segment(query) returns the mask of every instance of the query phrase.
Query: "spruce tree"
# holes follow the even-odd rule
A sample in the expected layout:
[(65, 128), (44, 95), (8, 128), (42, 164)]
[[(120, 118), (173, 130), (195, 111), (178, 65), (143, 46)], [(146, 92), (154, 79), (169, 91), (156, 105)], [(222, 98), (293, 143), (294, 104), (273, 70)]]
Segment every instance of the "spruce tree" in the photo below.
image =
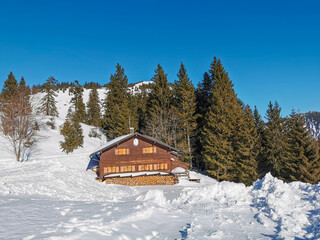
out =
[(251, 110), (248, 105), (244, 106), (242, 103), (243, 110), (242, 115), (239, 116), (236, 123), (236, 131), (233, 138), (233, 147), (235, 154), (236, 166), (236, 170), (237, 174), (236, 181), (243, 183), (248, 186), (258, 179), (257, 168), (257, 157), (259, 152), (258, 143), (258, 134), (253, 115)]
[[(320, 182), (320, 160), (319, 155), (320, 157), (320, 151), (319, 140), (312, 139), (312, 142), (313, 144), (309, 151), (307, 155), (308, 157), (308, 159), (314, 159), (311, 163), (311, 167), (310, 171), (312, 175), (313, 179), (311, 182), (312, 183), (316, 183)], [(317, 156), (319, 157), (316, 157)]]
[(137, 124), (138, 122), (137, 129), (138, 130), (142, 130), (144, 126), (144, 123), (146, 119), (147, 110), (148, 94), (151, 90), (151, 85), (153, 84), (150, 84), (146, 85), (142, 85), (139, 87), (140, 91), (141, 92), (135, 95), (131, 95), (129, 103), (129, 106), (133, 116), (138, 119)]
[(105, 113), (103, 119), (103, 126), (109, 139), (113, 139), (122, 135), (129, 134), (129, 127), (130, 111), (128, 103), (128, 99), (127, 84), (128, 80), (126, 75), (124, 74), (124, 70), (118, 62), (115, 74), (111, 75), (106, 98), (104, 103), (105, 107)]
[(139, 131), (139, 125), (140, 117), (139, 112), (142, 107), (143, 103), (143, 99), (141, 94), (137, 94), (133, 95), (129, 94), (128, 97), (128, 106), (130, 110), (129, 127), (131, 127), (135, 129), (135, 131)]
[(25, 84), (27, 83), (25, 81), (23, 76), (22, 78), (21, 76), (21, 79), (18, 85), (18, 89), (21, 93), (21, 91), (24, 92), (24, 95), (29, 98), (31, 93), (31, 90), (29, 86)]
[(64, 136), (64, 139), (63, 143), (61, 140), (60, 144), (62, 151), (67, 153), (73, 152), (73, 151), (75, 148), (76, 134), (72, 125), (71, 121), (68, 119), (66, 119), (60, 131), (60, 134)]
[(196, 100), (195, 91), (194, 87), (189, 78), (182, 62), (180, 68), (177, 75), (179, 80), (175, 81), (176, 87), (175, 86), (176, 93), (176, 104), (178, 112), (178, 132), (181, 133), (181, 137), (178, 139), (178, 143), (177, 147), (183, 151), (184, 161), (191, 163), (192, 159), (191, 139), (193, 136), (197, 125), (196, 121), (196, 117), (197, 117), (195, 113), (196, 109)]
[(44, 85), (44, 89), (45, 95), (42, 99), (42, 109), (44, 113), (48, 116), (50, 116), (55, 117), (53, 116), (58, 116), (58, 111), (56, 106), (56, 102), (55, 98), (57, 95), (54, 90), (55, 86), (57, 83), (57, 81), (53, 78), (55, 77), (50, 76), (46, 81)]
[(72, 121), (72, 124), (76, 138), (74, 144), (75, 148), (82, 147), (83, 147), (84, 140), (83, 131), (81, 126), (79, 122), (74, 121), (73, 123)]
[(154, 82), (153, 86), (148, 98), (147, 106), (147, 110), (146, 117), (144, 125), (144, 133), (168, 144), (173, 144), (174, 140), (172, 136), (172, 131), (174, 128), (173, 123), (176, 119), (175, 110), (171, 107), (172, 101), (172, 92), (169, 86), (167, 79), (167, 75), (159, 64), (152, 79)]
[(254, 112), (253, 113), (255, 126), (257, 130), (257, 134), (258, 140), (257, 138), (257, 143), (256, 147), (258, 152), (257, 158), (257, 162), (258, 166), (257, 169), (258, 177), (261, 178), (265, 175), (264, 165), (263, 156), (263, 147), (264, 149), (263, 142), (263, 137), (264, 133), (265, 125), (264, 121), (263, 121), (261, 116), (258, 111), (257, 107), (255, 105), (254, 110)]
[(203, 123), (203, 130), (202, 128), (200, 139), (203, 150), (202, 151), (202, 155), (205, 162), (208, 173), (215, 178), (219, 180), (224, 180), (233, 181), (237, 179), (236, 172), (236, 166), (235, 155), (233, 147), (233, 142), (236, 123), (241, 113), (241, 108), (238, 103), (238, 99), (234, 91), (232, 82), (222, 65), (221, 61), (215, 57), (211, 65), (211, 68), (209, 72), (213, 81), (213, 89), (212, 98)]
[(315, 173), (314, 163), (319, 160), (318, 148), (307, 127), (303, 119), (303, 116), (294, 112), (293, 110), (288, 121), (288, 128), (289, 147), (291, 154), (290, 161), (286, 162), (286, 166), (288, 174), (285, 177), (287, 181), (292, 181), (296, 180), (311, 183), (316, 183), (318, 178), (317, 174), (313, 174)]
[(74, 151), (74, 149), (78, 148), (83, 146), (83, 138), (82, 129), (79, 123), (77, 122), (73, 122), (69, 119), (66, 119), (60, 131), (60, 134), (64, 136), (64, 141), (61, 141), (60, 144), (62, 151), (67, 153), (67, 154)]
[(200, 129), (203, 127), (203, 123), (205, 115), (209, 108), (211, 104), (213, 91), (213, 80), (209, 74), (210, 73), (205, 72), (203, 76), (203, 80), (198, 85), (198, 87), (196, 91), (196, 98), (197, 106), (196, 104), (197, 122), (197, 128)]
[(18, 83), (15, 77), (11, 71), (8, 76), (8, 78), (4, 83), (3, 88), (1, 93), (1, 97), (4, 99), (7, 99), (13, 96), (17, 93), (18, 87)]
[(275, 177), (279, 178), (284, 179), (287, 174), (286, 162), (290, 158), (290, 154), (289, 149), (288, 140), (285, 129), (285, 119), (280, 116), (281, 109), (276, 101), (274, 105), (270, 102), (267, 109), (266, 118), (268, 121), (265, 126), (263, 137), (263, 161), (261, 164), (263, 175), (269, 172)]
[(254, 120), (257, 130), (258, 134), (261, 135), (262, 135), (264, 130), (265, 124), (261, 117), (261, 115), (260, 115), (256, 106), (254, 106), (254, 113), (253, 111)]
[(85, 122), (86, 118), (85, 105), (83, 102), (83, 89), (81, 85), (80, 85), (78, 81), (75, 81), (75, 85), (70, 89), (70, 93), (73, 95), (70, 101), (71, 106), (69, 109), (68, 117), (71, 117), (72, 121), (77, 122)]
[(100, 101), (98, 93), (97, 88), (93, 86), (92, 89), (89, 94), (89, 99), (87, 105), (87, 122), (88, 124), (93, 126), (100, 127), (101, 125), (101, 116), (100, 111), (101, 109), (100, 104), (101, 106)]
[(206, 71), (203, 76), (203, 80), (198, 85), (196, 91), (196, 108), (197, 122), (197, 126), (195, 134), (194, 151), (195, 158), (194, 165), (195, 165), (203, 170), (204, 170), (205, 166), (205, 164), (202, 155), (203, 148), (200, 140), (201, 136), (201, 133), (203, 129), (204, 121), (205, 116), (208, 111), (210, 104), (212, 100), (213, 86), (213, 82), (210, 76)]

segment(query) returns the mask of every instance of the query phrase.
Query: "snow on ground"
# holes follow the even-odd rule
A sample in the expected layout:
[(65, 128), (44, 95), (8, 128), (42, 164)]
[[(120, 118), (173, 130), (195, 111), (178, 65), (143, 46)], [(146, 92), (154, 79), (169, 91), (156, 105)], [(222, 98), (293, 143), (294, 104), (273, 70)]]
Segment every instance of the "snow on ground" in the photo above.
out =
[[(85, 137), (86, 147), (68, 155), (60, 152), (56, 143), (60, 138), (57, 130), (44, 129), (42, 132), (47, 134), (46, 140), (41, 142), (38, 153), (30, 160), (22, 163), (15, 162), (13, 158), (1, 158), (0, 163), (0, 239), (277, 239), (281, 238), (288, 239), (315, 239), (320, 238), (320, 204), (319, 185), (313, 185), (296, 182), (289, 184), (284, 183), (268, 174), (264, 179), (258, 181), (251, 187), (228, 182), (219, 183), (215, 180), (191, 171), (191, 178), (201, 178), (201, 183), (195, 183), (182, 179), (179, 184), (172, 186), (152, 186), (136, 187), (109, 185), (95, 181), (95, 174), (91, 171), (85, 171), (90, 153), (101, 140)], [(85, 132), (89, 132), (90, 127), (83, 125)]]
[[(227, 182), (220, 182), (195, 172), (190, 172), (191, 178), (201, 178), (200, 184), (181, 179), (179, 184), (172, 186), (145, 186), (135, 187), (115, 185), (108, 185), (96, 181), (94, 172), (85, 170), (89, 160), (89, 154), (102, 144), (103, 140), (88, 137), (91, 127), (83, 124), (85, 139), (84, 148), (80, 148), (68, 155), (61, 152), (59, 144), (63, 137), (59, 135), (59, 129), (51, 130), (45, 125), (41, 125), (40, 140), (37, 147), (32, 153), (30, 160), (18, 164), (2, 142), (0, 149), (0, 239), (150, 239), (289, 239), (320, 239), (320, 184), (313, 185), (297, 182), (287, 184), (273, 177), (269, 174), (249, 187), (239, 184)], [(63, 123), (67, 107), (62, 104), (68, 104), (68, 93), (59, 95), (59, 106), (60, 118), (56, 119), (57, 127)]]

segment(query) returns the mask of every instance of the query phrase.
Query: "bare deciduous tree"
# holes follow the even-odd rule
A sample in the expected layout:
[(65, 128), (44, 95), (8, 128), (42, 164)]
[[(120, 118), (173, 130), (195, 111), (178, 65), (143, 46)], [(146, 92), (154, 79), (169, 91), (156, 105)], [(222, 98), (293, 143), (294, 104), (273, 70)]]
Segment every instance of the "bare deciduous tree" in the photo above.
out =
[(25, 150), (29, 148), (35, 144), (36, 140), (36, 121), (32, 109), (30, 102), (30, 98), (28, 94), (24, 90), (20, 89), (20, 91), (17, 91), (15, 95), (2, 99), (0, 117), (1, 120), (0, 127), (4, 135), (6, 142), (9, 143), (11, 150), (15, 155), (17, 161), (25, 160), (24, 159)]

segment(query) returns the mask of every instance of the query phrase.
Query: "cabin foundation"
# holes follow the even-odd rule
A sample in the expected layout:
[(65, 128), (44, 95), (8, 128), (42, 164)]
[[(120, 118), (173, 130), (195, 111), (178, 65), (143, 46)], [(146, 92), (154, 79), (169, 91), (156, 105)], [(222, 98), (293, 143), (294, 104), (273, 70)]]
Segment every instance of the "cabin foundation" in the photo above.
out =
[(173, 185), (179, 182), (178, 177), (177, 177), (172, 174), (165, 175), (157, 174), (155, 175), (144, 175), (136, 176), (116, 177), (109, 177), (105, 178), (105, 183), (108, 184), (117, 184), (129, 186), (138, 186), (159, 185)]

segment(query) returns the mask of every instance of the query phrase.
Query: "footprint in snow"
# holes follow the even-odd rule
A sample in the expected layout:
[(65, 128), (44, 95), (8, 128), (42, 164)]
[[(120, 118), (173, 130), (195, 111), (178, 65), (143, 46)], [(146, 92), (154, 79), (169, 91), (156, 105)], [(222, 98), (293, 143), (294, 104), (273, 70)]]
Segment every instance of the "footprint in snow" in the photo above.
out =
[(139, 227), (135, 224), (130, 225), (133, 227), (131, 228), (139, 229)]
[(68, 221), (72, 223), (78, 222), (76, 221), (79, 219), (76, 218), (72, 218)]
[(65, 216), (70, 210), (71, 209), (66, 209), (60, 212), (62, 216)]

